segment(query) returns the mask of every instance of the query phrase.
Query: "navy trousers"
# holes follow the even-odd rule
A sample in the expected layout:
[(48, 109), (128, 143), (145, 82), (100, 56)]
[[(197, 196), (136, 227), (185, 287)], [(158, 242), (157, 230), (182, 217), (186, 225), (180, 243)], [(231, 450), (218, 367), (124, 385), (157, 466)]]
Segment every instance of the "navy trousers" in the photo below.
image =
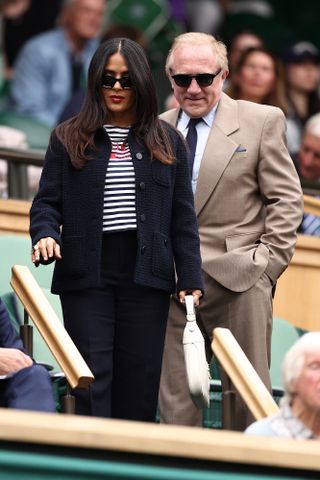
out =
[(19, 409), (50, 412), (55, 412), (56, 408), (53, 395), (51, 380), (48, 373), (44, 367), (40, 365), (34, 364), (29, 367), (24, 368), (6, 379), (0, 380), (0, 406)]
[(137, 247), (136, 231), (129, 232), (104, 234), (101, 263), (101, 288), (91, 289), (61, 294), (61, 300), (66, 328), (96, 378), (89, 390), (76, 389), (74, 393), (76, 397), (76, 413), (88, 415), (145, 421), (155, 421), (163, 351), (170, 296), (168, 292), (136, 285), (133, 280)]

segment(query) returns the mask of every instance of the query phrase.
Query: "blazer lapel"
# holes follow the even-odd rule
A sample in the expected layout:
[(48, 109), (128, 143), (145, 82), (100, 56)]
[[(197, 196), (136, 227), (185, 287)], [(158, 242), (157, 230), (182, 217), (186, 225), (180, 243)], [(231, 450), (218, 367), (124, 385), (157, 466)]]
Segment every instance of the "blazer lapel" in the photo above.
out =
[(213, 126), (209, 135), (207, 143), (201, 163), (195, 196), (195, 210), (198, 215), (214, 190), (220, 178), (231, 159), (238, 146), (236, 142), (229, 137), (229, 135), (239, 129), (238, 116), (238, 109), (237, 102), (231, 99), (223, 93), (222, 93)]

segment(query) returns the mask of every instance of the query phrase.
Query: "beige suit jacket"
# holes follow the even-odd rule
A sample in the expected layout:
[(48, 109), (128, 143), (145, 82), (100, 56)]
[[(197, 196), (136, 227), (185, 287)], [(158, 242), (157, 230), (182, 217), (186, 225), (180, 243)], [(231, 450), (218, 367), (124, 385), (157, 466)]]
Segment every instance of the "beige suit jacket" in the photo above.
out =
[[(228, 289), (237, 292), (245, 291), (254, 285), (264, 271), (274, 283), (287, 266), (293, 254), (296, 241), (296, 232), (302, 218), (303, 210), (303, 198), (299, 179), (286, 147), (286, 120), (281, 110), (277, 108), (244, 101), (235, 101), (222, 92), (213, 126), (210, 133), (201, 163), (195, 196), (195, 206), (198, 218), (201, 246), (202, 264), (204, 271)], [(176, 126), (178, 118), (179, 108), (163, 113), (161, 118)]]

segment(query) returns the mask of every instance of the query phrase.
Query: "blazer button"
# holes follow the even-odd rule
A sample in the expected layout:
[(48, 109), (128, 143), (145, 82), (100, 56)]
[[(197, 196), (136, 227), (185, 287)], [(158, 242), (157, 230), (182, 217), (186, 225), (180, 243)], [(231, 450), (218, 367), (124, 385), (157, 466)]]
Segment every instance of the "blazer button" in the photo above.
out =
[(143, 223), (145, 223), (146, 219), (146, 215), (145, 214), (141, 214), (140, 217), (140, 221)]
[(164, 244), (166, 247), (168, 243), (168, 239), (164, 239)]
[(141, 191), (144, 191), (146, 187), (145, 188), (145, 183), (144, 182), (140, 182), (139, 187)]
[(146, 246), (144, 245), (143, 245), (140, 250), (141, 254), (143, 255), (144, 254), (146, 250)]
[(143, 157), (141, 152), (137, 152), (139, 153), (136, 153), (135, 157), (136, 155), (136, 159), (141, 160), (142, 160), (142, 156)]

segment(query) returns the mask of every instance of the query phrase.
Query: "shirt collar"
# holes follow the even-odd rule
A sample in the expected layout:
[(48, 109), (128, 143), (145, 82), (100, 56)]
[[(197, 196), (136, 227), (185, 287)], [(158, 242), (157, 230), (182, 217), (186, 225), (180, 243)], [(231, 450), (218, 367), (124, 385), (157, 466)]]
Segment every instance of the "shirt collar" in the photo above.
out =
[[(207, 115), (202, 117), (203, 120), (209, 128), (211, 128), (215, 117), (216, 111), (218, 107), (218, 102), (210, 111)], [(188, 128), (189, 120), (190, 122), (190, 117), (182, 110), (181, 109), (181, 114), (179, 119), (179, 123), (182, 130), (186, 130)]]

